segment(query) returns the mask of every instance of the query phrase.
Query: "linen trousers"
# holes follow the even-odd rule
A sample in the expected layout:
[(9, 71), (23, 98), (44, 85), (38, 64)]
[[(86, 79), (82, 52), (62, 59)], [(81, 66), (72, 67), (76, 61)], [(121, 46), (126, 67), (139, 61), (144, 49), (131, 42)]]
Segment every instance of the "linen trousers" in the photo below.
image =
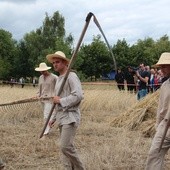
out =
[(160, 152), (158, 151), (161, 142), (165, 127), (167, 123), (167, 120), (163, 119), (160, 123), (157, 128), (157, 130), (152, 142), (150, 150), (148, 156), (145, 170), (162, 170), (164, 165), (164, 161), (165, 155), (170, 147), (170, 127), (168, 130)]
[(75, 126), (75, 123), (70, 123), (72, 124), (67, 124), (60, 126), (59, 125), (60, 133), (60, 147), (62, 154), (62, 160), (65, 170), (85, 170), (85, 169), (82, 162), (81, 161), (74, 146), (73, 141), (75, 137), (77, 126)]
[[(47, 102), (41, 102), (42, 104), (43, 109), (44, 123), (45, 123), (47, 119), (53, 105), (53, 103)], [(49, 132), (51, 128), (49, 125), (50, 124), (48, 124), (44, 132), (44, 135), (47, 135)], [(50, 120), (52, 120), (55, 114), (55, 108), (51, 116)]]

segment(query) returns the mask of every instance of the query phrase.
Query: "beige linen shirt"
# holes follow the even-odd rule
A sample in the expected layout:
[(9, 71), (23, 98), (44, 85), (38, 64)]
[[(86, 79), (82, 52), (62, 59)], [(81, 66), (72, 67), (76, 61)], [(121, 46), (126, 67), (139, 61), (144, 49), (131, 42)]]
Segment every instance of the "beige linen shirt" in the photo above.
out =
[(158, 126), (160, 122), (164, 119), (169, 119), (170, 117), (170, 78), (168, 79), (161, 85), (160, 92), (159, 102), (158, 105), (157, 114), (156, 127)]
[[(60, 104), (56, 105), (56, 116), (55, 116), (57, 124), (60, 126), (60, 125), (74, 123), (77, 125), (79, 125), (81, 116), (80, 113), (79, 107), (80, 103), (83, 98), (83, 94), (82, 90), (81, 83), (78, 77), (74, 72), (70, 72), (64, 86), (60, 96), (61, 97), (60, 102)], [(64, 78), (65, 75), (62, 75), (58, 77), (55, 88), (55, 95), (57, 95)]]
[(52, 97), (54, 96), (54, 92), (56, 83), (58, 76), (57, 76), (52, 73), (49, 73), (51, 74), (45, 77), (43, 76), (45, 75), (41, 75), (39, 78), (39, 85), (38, 83), (39, 87), (38, 96), (42, 98), (48, 97)]

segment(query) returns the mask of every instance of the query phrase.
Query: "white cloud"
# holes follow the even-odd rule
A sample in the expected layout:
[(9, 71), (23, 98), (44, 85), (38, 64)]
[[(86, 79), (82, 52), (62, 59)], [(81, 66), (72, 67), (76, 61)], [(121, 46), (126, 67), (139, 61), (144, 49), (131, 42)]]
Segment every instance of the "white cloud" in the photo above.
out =
[[(168, 13), (170, 4), (169, 0), (125, 0), (121, 0), (117, 1), (113, 0), (97, 0), (99, 1), (93, 0), (88, 1), (86, 0), (66, 0), (68, 1), (58, 0), (17, 0), (14, 1), (10, 0), (0, 0), (0, 18), (1, 28), (7, 30), (12, 33), (14, 38), (18, 40), (22, 38), (24, 34), (36, 29), (40, 27), (45, 17), (45, 12), (47, 12), (51, 17), (55, 11), (59, 11), (61, 15), (65, 18), (66, 32), (67, 34), (71, 33), (75, 38), (75, 43), (77, 42), (84, 26), (86, 17), (89, 12), (93, 12), (97, 18), (110, 44), (112, 45), (118, 41), (116, 40), (125, 38), (127, 42), (131, 44), (140, 39), (144, 39), (145, 37), (149, 37), (157, 39), (166, 34), (169, 36), (170, 34), (169, 27), (170, 29), (170, 19)], [(84, 38), (84, 41), (88, 43), (92, 40), (93, 36), (100, 33), (98, 29), (91, 19), (88, 29)]]

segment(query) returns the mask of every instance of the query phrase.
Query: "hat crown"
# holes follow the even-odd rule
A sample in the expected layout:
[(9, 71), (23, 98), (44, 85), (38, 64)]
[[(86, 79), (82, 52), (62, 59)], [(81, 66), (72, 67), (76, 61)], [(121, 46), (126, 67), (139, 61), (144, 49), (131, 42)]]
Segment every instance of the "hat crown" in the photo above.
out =
[(57, 58), (65, 60), (68, 64), (69, 60), (70, 59), (66, 58), (66, 56), (62, 51), (58, 51), (52, 54), (48, 54), (46, 57), (49, 62), (52, 63), (54, 58)]
[(170, 62), (170, 52), (166, 52), (162, 53), (157, 63), (155, 64), (158, 65), (163, 65), (168, 64), (169, 66)]
[(46, 63), (40, 63), (39, 66), (39, 68), (47, 68), (47, 67)]
[(66, 58), (65, 54), (61, 51), (57, 51), (56, 53), (55, 51), (55, 54), (60, 56), (64, 58)]

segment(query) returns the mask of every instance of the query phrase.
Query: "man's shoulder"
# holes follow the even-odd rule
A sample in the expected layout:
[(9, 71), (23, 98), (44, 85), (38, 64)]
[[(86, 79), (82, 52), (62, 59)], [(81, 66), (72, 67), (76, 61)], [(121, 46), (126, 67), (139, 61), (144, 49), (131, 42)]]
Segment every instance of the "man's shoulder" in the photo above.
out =
[(76, 73), (71, 71), (68, 76), (69, 81), (70, 80), (74, 80), (73, 81), (77, 79), (79, 79), (79, 78)]
[(54, 77), (52, 78), (57, 79), (58, 77), (58, 76), (52, 73), (51, 72), (51, 77)]
[(72, 71), (71, 70), (69, 74), (70, 78), (72, 76), (77, 76), (76, 72)]
[(161, 86), (163, 87), (168, 85), (169, 87), (170, 85), (170, 78), (169, 78), (163, 82)]
[(41, 75), (39, 76), (39, 80), (40, 80), (45, 76)]

